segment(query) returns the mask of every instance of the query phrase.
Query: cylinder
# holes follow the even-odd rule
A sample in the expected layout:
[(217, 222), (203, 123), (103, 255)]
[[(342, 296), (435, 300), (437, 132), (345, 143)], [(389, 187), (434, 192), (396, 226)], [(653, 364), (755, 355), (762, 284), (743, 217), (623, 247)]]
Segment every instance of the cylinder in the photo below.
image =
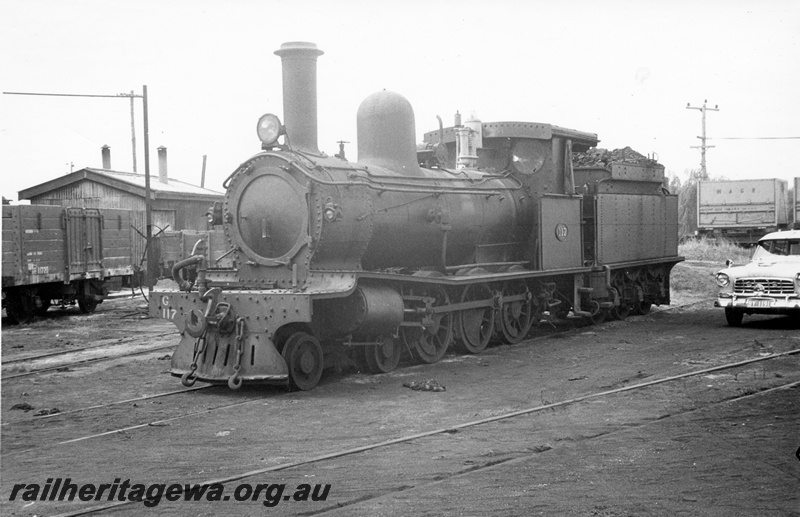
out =
[(317, 95), (316, 66), (317, 56), (324, 54), (314, 43), (306, 42), (288, 42), (281, 45), (280, 49), (273, 52), (282, 58), (283, 95), (284, 107), (284, 124), (289, 144), (292, 148), (320, 155), (317, 140)]
[(404, 306), (402, 296), (395, 290), (386, 286), (377, 286), (361, 285), (348, 297), (331, 300), (323, 300), (315, 309), (316, 316), (326, 322), (326, 332), (336, 335), (356, 334), (362, 336), (372, 337), (389, 334), (395, 330), (403, 320)]

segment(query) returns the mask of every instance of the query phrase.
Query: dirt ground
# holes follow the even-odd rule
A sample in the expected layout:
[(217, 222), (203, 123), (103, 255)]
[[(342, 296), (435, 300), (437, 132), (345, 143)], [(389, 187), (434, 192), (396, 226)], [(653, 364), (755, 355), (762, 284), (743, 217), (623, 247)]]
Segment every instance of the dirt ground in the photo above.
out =
[[(198, 483), (237, 478), (225, 484), (228, 501), (160, 501), (156, 508), (134, 503), (99, 512), (114, 515), (569, 515), (614, 517), (642, 515), (800, 515), (800, 389), (779, 387), (800, 381), (800, 354), (780, 355), (800, 348), (800, 323), (785, 317), (751, 317), (739, 329), (729, 328), (699, 279), (696, 289), (673, 293), (673, 307), (655, 308), (650, 315), (542, 335), (515, 346), (493, 346), (478, 356), (450, 354), (434, 366), (405, 363), (393, 374), (367, 375), (353, 362), (342, 362), (311, 392), (288, 392), (280, 387), (246, 387), (236, 393), (220, 386), (140, 401), (139, 397), (182, 390), (179, 380), (168, 375), (170, 349), (161, 348), (178, 342), (173, 324), (148, 318), (142, 298), (109, 300), (92, 315), (56, 311), (26, 327), (2, 327), (2, 470), (0, 474), (0, 514), (26, 516), (59, 514), (110, 504), (106, 501), (8, 501), (15, 484), (45, 484), (47, 479), (68, 478), (80, 484), (112, 483), (117, 479), (143, 484)], [(265, 493), (255, 500), (237, 501), (233, 491), (244, 483), (282, 485), (289, 495), (302, 484), (331, 485), (325, 501), (297, 501), (285, 494), (268, 507)], [(763, 361), (541, 409), (546, 406), (716, 366), (759, 358)], [(446, 392), (411, 391), (403, 383), (434, 378)], [(710, 278), (709, 265), (682, 264), (675, 274)], [(414, 435), (418, 437), (354, 454), (323, 456)], [(528, 414), (466, 427), (461, 425), (529, 408)], [(14, 359), (94, 347), (26, 362)], [(48, 372), (29, 374), (38, 368), (52, 368)]]

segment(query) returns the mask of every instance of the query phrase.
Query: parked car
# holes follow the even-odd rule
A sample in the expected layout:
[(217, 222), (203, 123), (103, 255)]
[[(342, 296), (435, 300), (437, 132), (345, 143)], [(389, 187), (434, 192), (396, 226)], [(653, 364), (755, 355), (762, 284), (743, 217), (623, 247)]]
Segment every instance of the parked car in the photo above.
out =
[(715, 306), (724, 308), (727, 321), (730, 326), (740, 326), (745, 314), (788, 314), (800, 319), (800, 229), (770, 233), (759, 239), (750, 264), (734, 267), (731, 261), (726, 262), (728, 267), (716, 273), (716, 281), (720, 290)]

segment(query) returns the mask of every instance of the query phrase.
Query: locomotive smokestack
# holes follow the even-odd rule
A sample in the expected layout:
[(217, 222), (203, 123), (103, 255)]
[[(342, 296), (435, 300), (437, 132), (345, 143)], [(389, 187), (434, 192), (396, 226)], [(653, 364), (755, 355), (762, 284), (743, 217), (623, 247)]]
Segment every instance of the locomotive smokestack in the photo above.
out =
[(306, 42), (288, 42), (281, 45), (280, 49), (274, 53), (282, 58), (283, 95), (284, 107), (284, 122), (289, 144), (294, 148), (316, 154), (320, 154), (317, 141), (317, 104), (316, 81), (316, 58), (324, 53), (314, 43)]
[(110, 148), (108, 145), (104, 145), (101, 149), (102, 163), (102, 168), (106, 170), (110, 170), (111, 168)]

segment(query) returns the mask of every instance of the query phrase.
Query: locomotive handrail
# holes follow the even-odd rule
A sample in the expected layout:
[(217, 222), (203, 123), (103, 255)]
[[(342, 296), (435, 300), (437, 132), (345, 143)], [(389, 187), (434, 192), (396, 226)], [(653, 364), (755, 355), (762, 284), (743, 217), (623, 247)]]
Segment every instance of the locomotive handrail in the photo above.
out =
[(492, 196), (497, 196), (502, 195), (500, 190), (516, 190), (522, 187), (498, 187), (494, 189), (480, 189), (451, 187), (438, 189), (427, 187), (421, 187), (409, 184), (403, 188), (383, 185), (375, 185), (362, 181), (345, 181), (325, 180), (311, 175), (294, 161), (289, 163), (290, 168), (291, 167), (313, 181), (320, 184), (330, 186), (344, 186), (348, 187), (357, 186), (361, 186), (382, 192), (428, 193), (435, 194), (468, 194)]
[[(432, 178), (424, 176), (378, 177), (382, 179), (393, 180), (414, 180), (423, 182), (430, 181), (466, 181), (482, 183), (492, 179), (503, 179), (511, 177), (514, 178), (511, 171), (507, 169), (504, 172), (491, 174), (483, 172), (480, 178), (472, 178), (467, 175), (465, 169), (458, 170), (454, 172), (448, 169), (441, 168), (437, 170), (445, 171), (452, 176), (461, 175), (465, 177), (461, 178), (450, 177), (436, 178)], [(364, 172), (368, 176), (372, 178), (377, 177), (372, 174), (369, 168), (356, 163), (354, 167), (348, 168), (347, 170)], [(320, 166), (311, 158), (304, 153), (296, 150), (291, 150), (296, 154), (300, 155), (313, 165), (311, 168), (316, 168), (321, 167), (324, 171), (328, 167)], [(403, 181), (397, 181), (399, 184)]]

